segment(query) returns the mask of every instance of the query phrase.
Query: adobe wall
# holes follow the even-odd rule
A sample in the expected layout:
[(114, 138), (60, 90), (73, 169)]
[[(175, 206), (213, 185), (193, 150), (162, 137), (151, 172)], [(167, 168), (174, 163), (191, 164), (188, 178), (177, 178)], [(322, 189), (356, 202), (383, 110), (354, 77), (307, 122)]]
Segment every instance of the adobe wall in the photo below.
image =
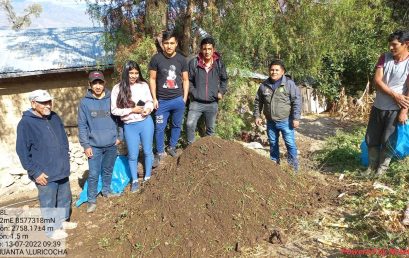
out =
[[(15, 152), (16, 136), (16, 131), (17, 125), (21, 118), (23, 112), (31, 107), (28, 97), (28, 93), (37, 89), (47, 89), (54, 98), (53, 105), (53, 111), (60, 115), (64, 123), (70, 142), (78, 142), (77, 119), (77, 109), (79, 101), (84, 95), (88, 87), (87, 72), (70, 72), (68, 73), (51, 74), (36, 76), (32, 76), (16, 78), (0, 79), (0, 111), (2, 115), (0, 117), (0, 154), (1, 160), (0, 165), (0, 169), (6, 167), (13, 167), (20, 164), (19, 160)], [(107, 82), (107, 88), (111, 89), (113, 85), (112, 77), (112, 69), (104, 72)]]

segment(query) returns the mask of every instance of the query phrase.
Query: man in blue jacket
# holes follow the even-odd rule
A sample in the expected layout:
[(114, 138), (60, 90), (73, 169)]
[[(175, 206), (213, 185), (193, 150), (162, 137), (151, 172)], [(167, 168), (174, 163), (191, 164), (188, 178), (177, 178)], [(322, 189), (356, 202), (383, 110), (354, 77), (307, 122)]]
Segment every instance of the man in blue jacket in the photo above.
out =
[(195, 132), (198, 120), (203, 114), (205, 118), (206, 135), (210, 136), (215, 133), (215, 125), (218, 108), (218, 101), (222, 99), (227, 90), (227, 85), (228, 79), (225, 66), (221, 59), (219, 54), (215, 50), (215, 43), (213, 38), (208, 37), (203, 39), (201, 42), (201, 51), (198, 56), (192, 59), (189, 63), (189, 80), (190, 84), (189, 91), (191, 98), (187, 120), (187, 136), (188, 144), (192, 144), (195, 139)]
[(111, 114), (111, 94), (109, 90), (105, 89), (105, 81), (102, 72), (98, 71), (94, 71), (89, 74), (89, 85), (90, 87), (85, 96), (80, 102), (78, 110), (78, 118), (79, 140), (81, 145), (84, 149), (85, 155), (87, 156), (89, 165), (88, 190), (87, 194), (88, 202), (87, 213), (94, 212), (96, 208), (96, 200), (98, 193), (97, 188), (99, 175), (101, 174), (102, 180), (102, 196), (107, 197), (117, 196), (119, 194), (112, 194), (110, 188), (113, 169), (117, 155), (117, 146), (123, 138), (123, 134), (122, 127), (118, 127), (119, 119)]
[(267, 122), (267, 132), (270, 145), (270, 158), (278, 164), (280, 163), (279, 142), (279, 134), (282, 134), (288, 153), (288, 162), (297, 172), (298, 170), (297, 147), (295, 141), (294, 128), (299, 128), (299, 121), (301, 113), (301, 100), (300, 91), (290, 77), (285, 76), (285, 68), (284, 63), (280, 60), (273, 60), (269, 66), (269, 71), (270, 77), (261, 84), (257, 92), (254, 104), (254, 110), (255, 122), (257, 126), (262, 126), (262, 119), (259, 117), (262, 110)]
[(41, 211), (44, 218), (48, 218), (55, 219), (54, 230), (45, 233), (53, 239), (62, 239), (68, 236), (64, 230), (74, 228), (78, 225), (73, 222), (68, 222), (70, 216), (71, 200), (72, 197), (69, 179), (70, 170), (69, 157), (69, 148), (67, 136), (62, 122), (60, 118), (56, 113), (52, 111), (52, 98), (48, 92), (44, 90), (35, 90), (29, 94), (29, 98), (32, 108), (24, 112), (17, 128), (17, 133), (16, 150), (23, 167), (28, 173), (29, 178), (34, 181), (37, 187)]

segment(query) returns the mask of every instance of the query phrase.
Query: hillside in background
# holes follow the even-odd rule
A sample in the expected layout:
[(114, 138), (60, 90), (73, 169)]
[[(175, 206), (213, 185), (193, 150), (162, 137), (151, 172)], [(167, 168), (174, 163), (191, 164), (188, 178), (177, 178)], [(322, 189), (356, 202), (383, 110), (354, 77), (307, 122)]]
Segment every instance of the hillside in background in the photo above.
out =
[[(94, 20), (94, 23), (86, 12), (86, 6), (84, 2), (72, 0), (68, 1), (34, 1), (42, 5), (43, 10), (39, 18), (32, 18), (31, 29), (36, 28), (53, 28), (76, 27), (87, 27), (100, 26)], [(22, 15), (26, 7), (35, 2), (23, 0), (25, 1), (13, 1), (12, 3), (17, 14), (18, 15)], [(2, 10), (0, 13), (0, 29), (10, 29), (10, 26), (7, 17)]]

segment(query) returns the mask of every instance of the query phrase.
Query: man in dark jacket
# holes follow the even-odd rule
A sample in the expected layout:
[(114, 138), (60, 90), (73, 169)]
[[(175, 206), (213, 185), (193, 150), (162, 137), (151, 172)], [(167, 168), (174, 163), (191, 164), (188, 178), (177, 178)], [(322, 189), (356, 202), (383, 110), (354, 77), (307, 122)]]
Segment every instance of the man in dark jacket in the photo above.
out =
[(54, 239), (62, 239), (68, 236), (64, 230), (75, 228), (77, 224), (73, 222), (68, 222), (70, 214), (71, 202), (71, 192), (69, 180), (70, 169), (69, 158), (69, 150), (68, 141), (62, 121), (56, 113), (52, 111), (52, 98), (48, 92), (44, 90), (35, 90), (29, 94), (29, 98), (32, 108), (23, 112), (23, 116), (18, 125), (17, 130), (16, 150), (23, 167), (28, 173), (29, 178), (34, 181), (38, 189), (38, 195), (43, 217), (48, 218), (55, 219), (54, 230), (46, 232), (48, 236)]
[(201, 42), (201, 51), (198, 56), (192, 59), (189, 63), (189, 80), (190, 84), (189, 91), (191, 98), (187, 121), (187, 134), (188, 144), (192, 144), (195, 139), (195, 132), (198, 120), (203, 114), (205, 118), (206, 135), (210, 136), (215, 133), (215, 125), (218, 108), (218, 101), (222, 99), (227, 90), (227, 85), (228, 79), (225, 66), (220, 58), (220, 56), (215, 50), (215, 43), (213, 38), (208, 37), (203, 39)]
[(110, 100), (111, 94), (109, 90), (105, 89), (105, 81), (102, 72), (98, 71), (94, 71), (89, 74), (89, 85), (90, 87), (85, 96), (80, 102), (78, 110), (78, 118), (79, 140), (81, 145), (84, 149), (85, 155), (87, 156), (89, 165), (88, 190), (87, 194), (88, 202), (87, 212), (94, 212), (96, 208), (96, 198), (98, 194), (97, 189), (99, 176), (101, 173), (102, 181), (102, 196), (107, 197), (117, 196), (120, 194), (112, 194), (110, 188), (114, 164), (117, 156), (117, 146), (123, 138), (122, 127), (117, 128), (119, 119), (111, 114), (111, 104)]
[(288, 153), (288, 162), (296, 171), (298, 170), (297, 147), (295, 141), (294, 128), (298, 128), (301, 111), (301, 98), (299, 89), (291, 79), (285, 75), (285, 68), (284, 63), (280, 60), (273, 60), (269, 66), (269, 71), (270, 77), (260, 85), (255, 99), (254, 110), (255, 121), (257, 126), (261, 126), (263, 120), (259, 117), (262, 110), (267, 122), (267, 131), (270, 144), (270, 158), (278, 164), (280, 163), (279, 142), (279, 135), (281, 131)]

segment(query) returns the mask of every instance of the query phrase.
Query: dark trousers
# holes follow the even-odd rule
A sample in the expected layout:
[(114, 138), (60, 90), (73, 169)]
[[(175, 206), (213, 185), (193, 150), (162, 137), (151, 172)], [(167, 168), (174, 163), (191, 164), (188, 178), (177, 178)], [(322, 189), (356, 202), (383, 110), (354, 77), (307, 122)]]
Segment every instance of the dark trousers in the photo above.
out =
[(365, 137), (365, 140), (368, 147), (369, 169), (374, 170), (380, 169), (385, 171), (389, 166), (390, 160), (393, 155), (394, 145), (395, 139), (393, 139), (397, 123), (397, 117), (399, 113), (399, 110), (381, 110), (375, 107), (372, 107), (369, 120)]
[(201, 103), (196, 101), (192, 101), (189, 106), (189, 110), (187, 120), (187, 136), (188, 144), (194, 143), (195, 137), (195, 133), (198, 121), (203, 114), (205, 118), (206, 131), (206, 135), (209, 136), (213, 135), (215, 132), (215, 126), (216, 118), (218, 110), (218, 102), (205, 103)]

